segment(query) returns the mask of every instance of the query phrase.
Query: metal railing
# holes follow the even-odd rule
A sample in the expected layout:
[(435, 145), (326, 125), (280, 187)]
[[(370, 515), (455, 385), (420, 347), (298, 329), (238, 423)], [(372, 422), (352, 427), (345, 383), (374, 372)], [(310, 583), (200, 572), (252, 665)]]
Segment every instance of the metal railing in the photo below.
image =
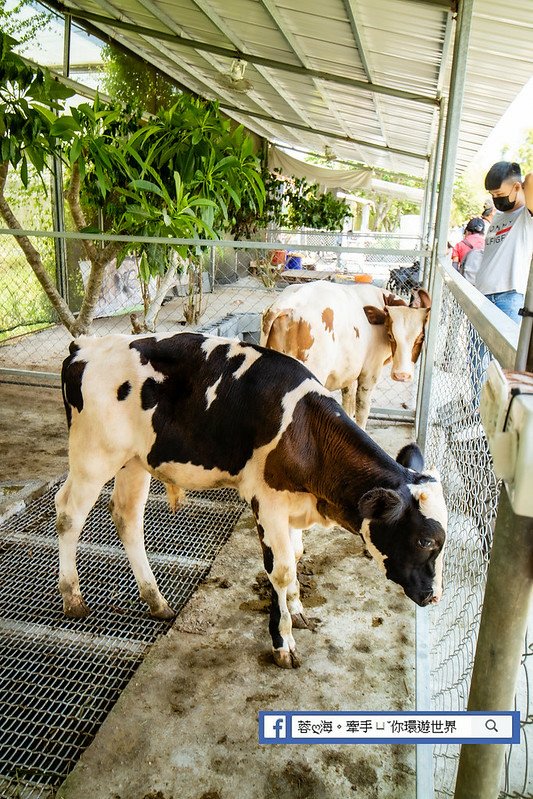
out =
[[(435, 466), (441, 473), (449, 510), (448, 540), (445, 559), (445, 591), (441, 603), (430, 611), (429, 622), (426, 611), (417, 612), (417, 636), (418, 704), (436, 710), (466, 710), (468, 700), (500, 490), (478, 412), (480, 390), (489, 360), (494, 356), (505, 368), (514, 366), (519, 328), (482, 296), (449, 266), (438, 264), (435, 293), (441, 299), (434, 311), (438, 316), (428, 343), (424, 378), (431, 386), (421, 407), (422, 427), (427, 463)], [(521, 743), (508, 748), (500, 797), (532, 797), (533, 774), (528, 763), (528, 753), (533, 745), (533, 645), (531, 639), (532, 617), (525, 640), (515, 702), (521, 718)], [(435, 747), (432, 764), (422, 753), (417, 765), (419, 785), (418, 799), (454, 797), (460, 746), (442, 744)]]
[[(187, 329), (238, 337), (250, 341), (259, 342), (261, 315), (283, 288), (296, 282), (320, 279), (353, 284), (355, 275), (364, 271), (379, 285), (386, 285), (394, 268), (411, 264), (425, 255), (419, 240), (409, 239), (410, 249), (401, 249), (399, 237), (375, 235), (373, 246), (364, 246), (355, 234), (347, 236), (316, 232), (291, 233), (292, 241), (274, 240), (271, 232), (262, 234), (267, 241), (213, 241), (114, 236), (102, 234), (89, 236), (99, 247), (112, 240), (122, 244), (152, 245), (161, 261), (171, 262), (174, 243), (198, 246), (200, 254), (193, 270), (183, 269), (168, 285), (154, 327), (160, 333)], [(63, 326), (11, 233), (0, 230), (0, 376), (23, 380), (41, 373), (45, 382), (56, 379), (72, 337)], [(147, 284), (139, 279), (140, 258), (134, 247), (118, 269), (114, 259), (107, 265), (91, 332), (97, 334), (137, 332), (144, 319), (145, 302), (153, 300), (161, 287), (161, 279), (152, 278)], [(66, 287), (66, 300), (75, 315), (79, 310), (90, 267), (83, 249), (84, 234), (71, 232), (19, 231), (27, 234), (42, 254), (43, 262), (51, 277), (55, 275), (54, 241), (64, 241), (66, 253), (63, 274), (57, 276), (57, 284)], [(394, 383), (386, 368), (374, 394), (373, 415), (379, 418), (413, 419), (417, 385)]]

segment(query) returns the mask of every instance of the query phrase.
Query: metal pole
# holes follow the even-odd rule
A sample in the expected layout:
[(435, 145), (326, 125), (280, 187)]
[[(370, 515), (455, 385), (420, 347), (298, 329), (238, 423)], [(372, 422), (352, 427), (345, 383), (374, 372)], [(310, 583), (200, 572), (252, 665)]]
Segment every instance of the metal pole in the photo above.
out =
[(70, 71), (70, 54), (71, 36), (72, 20), (70, 15), (66, 14), (64, 18), (64, 31), (63, 54), (63, 66), (62, 73), (64, 77), (69, 77)]
[[(533, 372), (533, 317), (526, 314), (522, 318), (518, 343), (515, 367), (518, 371), (528, 371)], [(533, 313), (533, 258), (532, 258), (529, 275), (528, 284), (524, 299), (524, 308), (526, 312)]]
[(439, 113), (439, 120), (436, 143), (435, 144), (435, 157), (433, 163), (433, 172), (431, 180), (432, 189), (427, 219), (426, 240), (427, 245), (434, 245), (433, 239), (433, 235), (435, 228), (435, 212), (436, 202), (438, 195), (438, 181), (439, 171), (442, 161), (442, 154), (446, 124), (447, 110), (447, 103), (443, 97)]
[[(415, 685), (417, 710), (430, 710), (431, 693), (429, 677), (430, 669), (429, 642), (429, 617), (426, 608), (421, 608), (417, 606), (415, 614), (416, 644), (416, 680)], [(429, 745), (416, 745), (416, 799), (434, 799), (433, 747)]]
[[(61, 159), (55, 155), (50, 163), (51, 181), (51, 194), (52, 220), (55, 231), (63, 232), (65, 228), (63, 197), (63, 179)], [(69, 304), (69, 297), (68, 274), (66, 241), (62, 238), (54, 238), (56, 274), (56, 282), (57, 288), (62, 298)]]
[(437, 219), (429, 284), (430, 292), (432, 296), (432, 320), (428, 331), (426, 352), (423, 363), (423, 378), (417, 400), (417, 438), (423, 449), (426, 437), (431, 389), (431, 374), (433, 362), (428, 355), (434, 351), (437, 337), (440, 306), (437, 302), (437, 294), (440, 298), (439, 280), (436, 268), (437, 256), (445, 256), (455, 171), (455, 163), (464, 95), (467, 56), (474, 0), (463, 0), (459, 5), (459, 9), (455, 34), (448, 107), (446, 117), (437, 207)]
[(209, 250), (210, 267), (211, 275), (211, 292), (215, 292), (215, 282), (216, 266), (215, 251), (214, 247)]
[[(514, 706), (514, 698), (527, 627), (530, 603), (533, 592), (533, 519), (514, 515), (505, 485), (501, 491), (483, 606), (468, 705), (468, 710), (511, 710)], [(455, 799), (497, 799), (500, 793), (501, 776), (505, 754), (505, 745), (462, 745), (455, 794)], [(514, 369), (533, 371), (533, 318), (525, 315), (522, 321)], [(525, 309), (533, 310), (533, 261), (524, 302)]]
[[(54, 230), (61, 232), (65, 231), (63, 187), (63, 173), (61, 159), (55, 155), (51, 164), (51, 192), (52, 218)], [(68, 265), (67, 256), (67, 244), (65, 239), (57, 238), (54, 241), (56, 268), (56, 285), (61, 296), (69, 305)], [(64, 22), (63, 62), (62, 75), (68, 77), (70, 66), (71, 17), (66, 16)]]
[[(438, 182), (439, 168), (442, 158), (447, 105), (443, 97), (439, 113), (439, 122), (434, 150), (432, 155), (431, 192), (425, 227), (423, 243), (424, 248), (431, 246), (431, 256), (428, 262), (424, 257), (424, 265), (421, 272), (423, 285), (429, 287), (430, 277), (436, 273), (435, 260), (436, 248), (434, 238), (435, 223), (434, 219), (436, 200), (438, 193)], [(432, 350), (430, 356), (427, 346), (423, 349), (421, 359), (415, 413), (415, 436), (422, 447), (425, 443), (427, 422), (428, 404), (424, 405), (424, 414), (422, 410), (422, 398), (429, 396), (424, 390), (424, 386), (429, 377), (429, 364), (433, 364), (436, 341), (436, 335), (432, 343)], [(432, 297), (432, 317), (438, 319), (440, 315), (440, 301), (442, 285), (437, 289), (434, 277), (430, 293)], [(432, 325), (436, 328), (437, 324), (433, 321)]]
[[(514, 515), (506, 490), (502, 488), (491, 556), (468, 704), (468, 710), (513, 710), (516, 685), (523, 649), (533, 585), (533, 519)], [(462, 745), (454, 799), (497, 799), (500, 793), (500, 784), (506, 746), (491, 744)]]

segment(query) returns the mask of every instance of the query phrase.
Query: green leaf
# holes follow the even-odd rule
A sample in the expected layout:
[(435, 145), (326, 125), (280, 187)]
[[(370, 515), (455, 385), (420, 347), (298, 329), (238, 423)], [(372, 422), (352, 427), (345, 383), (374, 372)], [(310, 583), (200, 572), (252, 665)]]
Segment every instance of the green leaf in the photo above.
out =
[(25, 188), (27, 188), (28, 182), (28, 166), (25, 154), (22, 158), (20, 169), (20, 174), (21, 180)]
[(51, 134), (58, 137), (63, 137), (67, 134), (81, 131), (79, 125), (71, 116), (64, 116), (57, 118), (51, 127)]
[(76, 138), (74, 141), (72, 146), (70, 150), (70, 162), (72, 166), (79, 158), (81, 154), (82, 150), (82, 142), (80, 138)]
[(159, 186), (154, 183), (153, 182), (141, 179), (137, 179), (130, 182), (129, 186), (133, 188), (149, 191), (162, 197), (162, 192)]
[(139, 263), (138, 269), (140, 278), (144, 283), (148, 283), (150, 278), (150, 269), (147, 257), (145, 251), (143, 250)]

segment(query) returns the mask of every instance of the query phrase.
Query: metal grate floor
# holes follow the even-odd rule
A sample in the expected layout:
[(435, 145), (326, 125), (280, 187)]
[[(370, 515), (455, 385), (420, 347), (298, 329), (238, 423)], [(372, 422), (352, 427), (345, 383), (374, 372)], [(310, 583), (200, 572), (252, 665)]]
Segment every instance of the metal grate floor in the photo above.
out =
[[(51, 488), (0, 527), (0, 796), (4, 799), (49, 799), (90, 742), (153, 641), (171, 625), (151, 619), (138, 595), (136, 583), (108, 512), (111, 484), (105, 487), (86, 523), (78, 549), (78, 567), (82, 589), (92, 614), (84, 620), (65, 619), (57, 586), (58, 566), (53, 497), (59, 484)], [(174, 515), (168, 510), (163, 485), (153, 480), (144, 518), (147, 553), (158, 584), (174, 610), (179, 613), (208, 571), (219, 549), (225, 543), (246, 505), (232, 489), (188, 493), (188, 503)]]

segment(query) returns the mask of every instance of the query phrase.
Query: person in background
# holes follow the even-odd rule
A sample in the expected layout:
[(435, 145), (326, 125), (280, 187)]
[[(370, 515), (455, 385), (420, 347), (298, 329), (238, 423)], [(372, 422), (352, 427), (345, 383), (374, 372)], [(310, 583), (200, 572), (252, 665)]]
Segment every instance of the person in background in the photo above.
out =
[(495, 206), (491, 203), (486, 203), (482, 212), (481, 217), (484, 222), (484, 234), (486, 235), (491, 224), (493, 220), (496, 210)]
[(533, 172), (528, 173), (523, 180), (519, 163), (501, 161), (494, 164), (485, 177), (485, 187), (490, 193), (496, 209), (494, 217), (485, 238), (485, 247), (482, 260), (476, 276), (475, 287), (516, 323), (520, 322), (519, 310), (523, 305), (533, 251)]
[(461, 266), (467, 254), (474, 250), (483, 250), (485, 246), (485, 239), (484, 232), (485, 228), (483, 219), (480, 217), (473, 217), (465, 226), (463, 239), (456, 244), (452, 251), (451, 256), (452, 262), (455, 268), (462, 273)]

